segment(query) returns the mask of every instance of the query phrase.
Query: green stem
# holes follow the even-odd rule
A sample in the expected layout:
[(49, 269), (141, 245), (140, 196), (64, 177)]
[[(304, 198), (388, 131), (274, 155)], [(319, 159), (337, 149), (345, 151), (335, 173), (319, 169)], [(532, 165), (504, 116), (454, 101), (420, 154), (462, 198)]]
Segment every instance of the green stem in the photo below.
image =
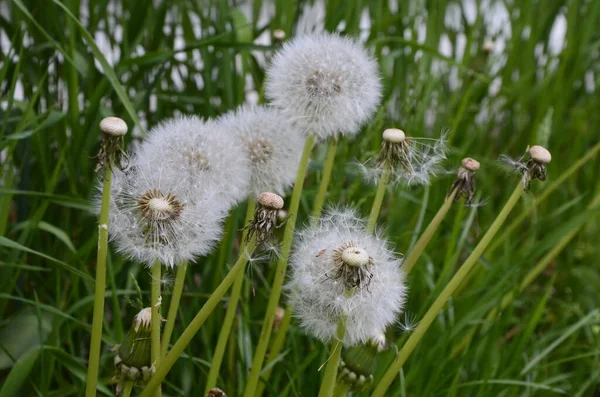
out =
[[(156, 261), (152, 267), (151, 272), (151, 362), (157, 367), (159, 367), (161, 359), (161, 343), (160, 339), (161, 321), (162, 321), (160, 312), (161, 280), (162, 275), (161, 272), (161, 263)], [(154, 396), (159, 397), (161, 393), (160, 387), (158, 387)]]
[(183, 290), (188, 263), (184, 260), (177, 268), (176, 277), (168, 312), (167, 319), (161, 341), (161, 357), (165, 357), (167, 353), (172, 334), (177, 316), (179, 305)]
[(122, 397), (130, 397), (133, 387), (134, 383), (131, 381), (127, 381), (124, 383), (123, 390), (121, 396)]
[[(245, 273), (239, 272), (233, 284), (227, 310), (221, 328), (211, 364), (206, 385), (205, 396), (209, 392), (211, 388), (216, 386), (220, 369), (230, 333), (232, 330), (236, 312), (242, 289)], [(248, 201), (246, 217), (244, 223), (244, 227), (252, 220), (256, 206), (256, 200)], [(244, 252), (246, 244), (246, 238), (248, 229), (244, 229), (240, 247), (240, 252)]]
[(338, 381), (334, 391), (334, 397), (346, 397), (350, 390), (350, 388), (348, 384), (344, 381), (340, 380), (341, 381)]
[(244, 393), (244, 397), (252, 397), (257, 389), (260, 373), (271, 335), (275, 314), (279, 301), (286, 272), (289, 255), (291, 250), (292, 242), (303, 186), (305, 176), (310, 156), (315, 140), (314, 136), (309, 136), (305, 143), (292, 194), (289, 210), (289, 217), (285, 227), (281, 251), (281, 256), (277, 264), (271, 292), (258, 343), (253, 360), (251, 370)]
[(444, 202), (432, 220), (409, 253), (405, 258), (402, 265), (405, 274), (409, 274), (412, 269), (437, 230), (442, 221), (445, 217), (453, 202), (457, 192), (456, 188), (448, 197), (446, 197)]
[(486, 233), (470, 255), (444, 289), (436, 299), (407, 341), (399, 353), (378, 384), (371, 397), (383, 397), (408, 358), (428, 329), (462, 281), (479, 259), (514, 207), (523, 193), (523, 186), (520, 182), (503, 208)]
[(98, 381), (101, 341), (103, 325), (104, 303), (106, 284), (106, 266), (108, 247), (108, 231), (112, 174), (111, 168), (107, 164), (103, 184), (103, 190), (101, 202), (101, 209), (99, 222), (98, 243), (93, 312), (92, 330), (87, 377), (86, 392), (86, 397), (91, 397), (96, 396), (96, 390)]
[(388, 169), (385, 169), (379, 179), (377, 190), (372, 206), (368, 221), (367, 228), (367, 233), (373, 233), (375, 229), (377, 221), (385, 193), (390, 173)]
[(333, 397), (337, 379), (337, 374), (342, 348), (342, 343), (345, 333), (345, 318), (343, 318), (338, 321), (336, 336), (336, 340), (332, 343), (333, 347), (333, 350), (327, 363), (325, 370), (318, 397)]
[(189, 344), (194, 336), (198, 331), (232, 285), (239, 272), (243, 270), (250, 256), (254, 250), (256, 243), (254, 239), (248, 243), (245, 252), (241, 253), (236, 263), (212, 294), (173, 346), (167, 355), (156, 368), (156, 372), (152, 377), (149, 382), (140, 395), (140, 397), (150, 397), (154, 391), (159, 387), (162, 381)]
[(325, 160), (324, 167), (322, 172), (322, 176), (314, 204), (312, 216), (313, 219), (317, 219), (320, 217), (324, 204), (330, 181), (336, 154), (337, 148), (337, 139), (331, 139), (328, 146), (326, 159)]

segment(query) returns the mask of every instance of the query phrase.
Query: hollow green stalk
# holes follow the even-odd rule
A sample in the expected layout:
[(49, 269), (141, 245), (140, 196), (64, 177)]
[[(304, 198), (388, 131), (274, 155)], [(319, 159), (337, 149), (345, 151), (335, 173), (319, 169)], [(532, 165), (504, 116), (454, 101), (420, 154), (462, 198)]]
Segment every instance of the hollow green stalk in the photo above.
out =
[[(245, 272), (239, 272), (233, 284), (227, 310), (221, 328), (211, 364), (206, 385), (205, 395), (209, 392), (211, 388), (216, 386), (222, 361), (236, 314), (244, 279)], [(250, 200), (248, 203), (246, 217), (244, 223), (245, 226), (252, 220), (256, 206), (256, 200)], [(239, 252), (244, 252), (246, 245), (246, 238), (248, 229), (244, 229)]]
[(385, 373), (375, 389), (371, 397), (383, 397), (389, 387), (393, 382), (396, 376), (410, 355), (447, 302), (453, 293), (476, 263), (500, 228), (516, 204), (523, 193), (523, 185), (519, 182), (509, 199), (486, 233), (467, 259), (459, 269), (440, 294), (426, 313), (406, 342), (392, 364)]
[(345, 381), (339, 380), (338, 379), (334, 392), (334, 397), (346, 397), (347, 395), (350, 391), (350, 386)]
[(177, 267), (176, 277), (174, 285), (166, 321), (161, 341), (161, 357), (166, 356), (177, 316), (179, 305), (183, 290), (188, 263), (185, 261), (180, 264)]
[(322, 177), (319, 186), (317, 194), (315, 198), (312, 215), (313, 219), (320, 217), (324, 204), (330, 181), (336, 154), (337, 148), (337, 139), (332, 138), (329, 142), (327, 151), (327, 155), (324, 163), (324, 167), (322, 171)]
[(341, 318), (338, 322), (336, 334), (336, 340), (332, 342), (333, 350), (327, 362), (318, 397), (333, 397), (337, 379), (337, 374), (343, 345), (342, 343), (345, 333), (345, 318)]
[[(161, 326), (161, 305), (160, 301), (161, 297), (161, 266), (162, 266), (160, 262), (156, 262), (152, 267), (151, 272), (151, 361), (157, 368), (160, 364), (161, 354), (160, 334)], [(154, 394), (155, 397), (159, 397), (161, 394), (161, 390), (159, 386)]]
[(260, 374), (270, 339), (276, 310), (278, 305), (286, 272), (288, 259), (291, 249), (293, 236), (303, 187), (303, 183), (315, 138), (310, 135), (305, 143), (292, 194), (289, 209), (289, 217), (286, 223), (281, 250), (281, 256), (277, 264), (270, 296), (259, 339), (253, 360), (251, 370), (244, 393), (244, 397), (253, 397), (257, 388)]
[(376, 193), (368, 220), (367, 227), (367, 232), (372, 233), (374, 232), (381, 207), (384, 197), (386, 189), (390, 174), (389, 170), (386, 168), (383, 172), (379, 179)]
[(124, 383), (123, 387), (123, 391), (121, 395), (123, 397), (130, 397), (134, 385), (132, 381), (128, 381)]
[(108, 247), (108, 233), (110, 202), (110, 197), (112, 178), (112, 172), (111, 167), (107, 165), (106, 167), (103, 184), (103, 191), (101, 201), (101, 207), (99, 223), (97, 259), (96, 270), (94, 299), (92, 329), (86, 388), (86, 397), (92, 397), (96, 395), (96, 391), (98, 380), (99, 365), (104, 311), (104, 303), (106, 284), (106, 266)]
[(458, 191), (454, 190), (450, 195), (446, 197), (443, 204), (416, 243), (405, 258), (402, 265), (405, 274), (408, 274), (412, 269), (435, 233), (451, 206)]
[(238, 274), (244, 269), (249, 257), (254, 251), (256, 244), (255, 238), (247, 244), (245, 252), (241, 252), (239, 257), (235, 264), (223, 280), (215, 290), (170, 350), (166, 356), (156, 368), (156, 372), (152, 377), (140, 395), (140, 397), (150, 397), (155, 390), (159, 387), (162, 381), (189, 344), (194, 336), (225, 295), (235, 280)]

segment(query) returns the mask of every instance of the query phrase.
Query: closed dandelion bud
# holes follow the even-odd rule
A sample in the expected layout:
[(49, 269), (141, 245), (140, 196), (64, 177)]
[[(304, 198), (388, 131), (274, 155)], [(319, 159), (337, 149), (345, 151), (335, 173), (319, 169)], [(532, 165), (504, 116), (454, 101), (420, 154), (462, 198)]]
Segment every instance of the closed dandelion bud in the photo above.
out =
[(98, 160), (98, 163), (95, 170), (96, 172), (105, 167), (115, 165), (120, 169), (126, 168), (128, 159), (123, 149), (124, 140), (122, 139), (128, 130), (127, 124), (122, 119), (115, 117), (106, 117), (100, 122), (99, 126), (103, 136), (103, 141), (99, 152), (97, 156)]
[(295, 121), (306, 134), (314, 134), (321, 139), (343, 135), (354, 136), (373, 115), (379, 105), (382, 88), (377, 64), (360, 44), (350, 39), (327, 33), (320, 33), (301, 36), (286, 42), (274, 58), (267, 74), (265, 93), (273, 105), (285, 112), (286, 116)]
[(462, 161), (462, 166), (458, 168), (457, 176), (448, 194), (449, 195), (456, 190), (455, 200), (458, 200), (462, 196), (464, 196), (467, 204), (471, 204), (475, 191), (476, 186), (475, 173), (480, 167), (480, 163), (476, 160), (471, 158), (464, 158)]
[(342, 318), (346, 318), (346, 329), (343, 341), (344, 346), (352, 346), (369, 341), (394, 321), (403, 308), (405, 291), (403, 274), (400, 268), (401, 261), (388, 249), (386, 241), (365, 231), (365, 223), (351, 208), (340, 210), (328, 210), (316, 225), (299, 232), (290, 264), (291, 276), (288, 287), (290, 303), (295, 309), (295, 313), (305, 331), (326, 343), (335, 339), (338, 321)]
[(278, 211), (282, 209), (284, 204), (284, 201), (282, 197), (274, 193), (268, 192), (262, 192), (258, 198), (258, 205), (255, 211), (253, 218), (248, 226), (247, 241), (256, 236), (257, 244), (259, 245), (263, 245), (268, 242), (277, 224), (277, 217)]
[(522, 174), (522, 182), (525, 190), (528, 190), (530, 186), (531, 180), (536, 179), (543, 181), (546, 179), (546, 165), (552, 161), (551, 153), (545, 148), (538, 145), (534, 145), (528, 149), (529, 159), (525, 162), (525, 156), (515, 160), (505, 155), (501, 156), (501, 161), (507, 164), (511, 167), (513, 172), (518, 172)]
[(242, 155), (247, 162), (250, 175), (249, 193), (256, 196), (265, 191), (270, 191), (282, 195), (286, 189), (293, 184), (299, 165), (305, 137), (293, 123), (280, 110), (270, 107), (258, 106), (256, 107), (243, 107), (220, 117), (219, 124), (225, 133), (235, 137), (237, 146), (243, 151)]
[(340, 364), (340, 369), (338, 379), (346, 383), (353, 391), (364, 391), (372, 384), (373, 378), (373, 374), (377, 367), (377, 356), (378, 350), (377, 345), (370, 343), (365, 344), (343, 349), (342, 354), (343, 360)]

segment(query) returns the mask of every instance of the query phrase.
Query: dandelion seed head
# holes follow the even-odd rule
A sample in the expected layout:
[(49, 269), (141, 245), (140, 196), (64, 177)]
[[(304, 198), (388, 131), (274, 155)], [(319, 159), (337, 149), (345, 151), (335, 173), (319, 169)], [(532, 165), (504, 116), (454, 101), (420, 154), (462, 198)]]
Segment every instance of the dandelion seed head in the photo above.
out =
[(366, 233), (364, 219), (358, 219), (355, 210), (337, 208), (327, 210), (317, 224), (299, 231), (290, 263), (291, 277), (287, 289), (290, 302), (295, 309), (295, 315), (308, 333), (325, 342), (335, 339), (337, 323), (340, 318), (346, 317), (346, 332), (343, 343), (348, 346), (364, 343), (376, 337), (388, 325), (394, 322), (403, 307), (405, 296), (404, 276), (400, 268), (401, 262), (388, 248), (385, 239)]
[(373, 116), (379, 104), (382, 90), (377, 64), (360, 44), (351, 39), (328, 33), (319, 33), (301, 36), (285, 43), (282, 49), (273, 59), (267, 75), (265, 93), (273, 105), (279, 108), (298, 124), (306, 134), (315, 134), (321, 139), (343, 135), (353, 136), (360, 130), (361, 126)]
[(242, 150), (242, 155), (246, 158), (250, 175), (249, 192), (255, 196), (265, 191), (270, 191), (282, 195), (286, 189), (293, 184), (299, 164), (305, 137), (295, 125), (276, 108), (261, 106), (254, 107), (244, 106), (219, 118), (219, 123), (223, 129), (223, 133), (234, 136)]

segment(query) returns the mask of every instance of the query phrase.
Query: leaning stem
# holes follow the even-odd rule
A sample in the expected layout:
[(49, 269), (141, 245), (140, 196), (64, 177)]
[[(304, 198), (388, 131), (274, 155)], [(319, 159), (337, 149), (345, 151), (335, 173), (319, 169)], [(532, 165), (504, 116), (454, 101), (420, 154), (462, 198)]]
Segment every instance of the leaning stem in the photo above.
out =
[[(226, 313), (221, 328), (211, 364), (206, 385), (205, 395), (216, 385), (223, 358), (235, 317), (243, 283), (245, 272), (239, 272), (234, 282)], [(256, 206), (256, 200), (250, 200), (248, 203), (246, 217), (244, 223), (245, 227), (252, 220)], [(243, 232), (240, 248), (239, 252), (244, 252), (246, 245), (246, 238), (248, 230), (246, 227)]]
[(372, 206), (367, 225), (367, 233), (373, 233), (375, 229), (377, 221), (385, 193), (390, 174), (389, 169), (385, 168), (383, 172), (379, 179), (378, 184), (377, 190)]
[(444, 202), (432, 220), (418, 240), (412, 249), (404, 259), (402, 267), (405, 273), (408, 274), (412, 269), (435, 233), (451, 206), (458, 191), (455, 188), (450, 195), (446, 197)]
[(256, 245), (255, 239), (253, 239), (247, 244), (245, 252), (241, 252), (239, 257), (236, 263), (212, 294), (173, 346), (166, 356), (156, 368), (156, 372), (151, 378), (147, 385), (143, 390), (139, 397), (150, 397), (154, 391), (159, 387), (162, 381), (166, 376), (177, 360), (182, 354), (200, 328), (219, 303), (233, 283), (238, 274), (244, 269), (249, 257), (253, 252)]
[(130, 397), (133, 387), (134, 384), (133, 381), (126, 381), (123, 386), (123, 391), (121, 395), (121, 397)]
[[(160, 308), (161, 280), (161, 262), (157, 262), (152, 266), (151, 277), (151, 361), (157, 368), (160, 364), (161, 352), (160, 336), (161, 322)], [(156, 389), (155, 397), (159, 397), (161, 393), (160, 387)]]
[(177, 268), (176, 277), (168, 312), (167, 319), (161, 341), (161, 357), (165, 357), (167, 353), (171, 337), (177, 316), (179, 305), (183, 290), (188, 263), (184, 260)]
[(338, 322), (336, 335), (336, 339), (332, 344), (333, 346), (333, 350), (327, 363), (325, 370), (318, 397), (332, 397), (336, 386), (337, 375), (342, 349), (342, 343), (345, 333), (345, 327), (346, 319), (342, 317)]
[(268, 304), (264, 318), (261, 332), (253, 360), (251, 370), (244, 393), (244, 397), (252, 397), (257, 389), (260, 373), (267, 349), (271, 334), (276, 311), (279, 301), (286, 272), (288, 259), (291, 249), (292, 242), (303, 185), (310, 156), (315, 140), (314, 136), (309, 136), (305, 143), (293, 190), (289, 208), (289, 217), (286, 223), (281, 250), (281, 256), (277, 264), (275, 275)]
[(321, 214), (324, 205), (326, 194), (327, 193), (335, 159), (337, 148), (337, 139), (333, 138), (329, 142), (328, 148), (321, 179), (317, 194), (315, 199), (312, 216), (314, 220), (315, 219), (319, 218)]
[(104, 305), (104, 301), (106, 285), (106, 266), (108, 247), (108, 231), (112, 172), (111, 167), (107, 164), (104, 177), (99, 224), (98, 244), (93, 312), (92, 329), (86, 388), (86, 397), (92, 397), (96, 395), (96, 391), (98, 380), (101, 340), (103, 325)]
[(426, 313), (399, 353), (378, 384), (371, 397), (383, 397), (389, 387), (393, 382), (396, 376), (410, 355), (447, 302), (453, 293), (476, 263), (500, 228), (505, 221), (507, 217), (518, 201), (524, 191), (523, 186), (520, 182), (495, 220), (474, 250), (440, 294)]

